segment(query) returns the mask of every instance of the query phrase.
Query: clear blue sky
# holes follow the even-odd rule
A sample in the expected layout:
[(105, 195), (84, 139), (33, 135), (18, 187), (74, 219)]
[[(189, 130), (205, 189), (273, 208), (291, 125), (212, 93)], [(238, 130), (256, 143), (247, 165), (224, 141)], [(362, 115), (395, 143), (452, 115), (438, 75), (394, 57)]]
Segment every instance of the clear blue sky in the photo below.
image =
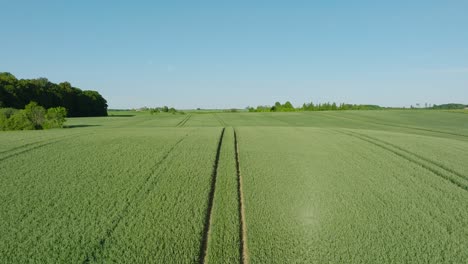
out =
[(387, 106), (407, 106), (413, 104), (457, 102), (468, 103), (468, 1), (228, 1), (33, 1), (11, 0), (1, 2), (0, 71), (11, 72), (19, 78), (46, 77), (53, 82), (70, 81), (74, 86), (99, 91), (108, 101), (110, 108), (169, 105), (179, 108), (218, 108), (254, 106), (289, 100), (297, 106), (306, 101), (323, 102), (372, 103)]

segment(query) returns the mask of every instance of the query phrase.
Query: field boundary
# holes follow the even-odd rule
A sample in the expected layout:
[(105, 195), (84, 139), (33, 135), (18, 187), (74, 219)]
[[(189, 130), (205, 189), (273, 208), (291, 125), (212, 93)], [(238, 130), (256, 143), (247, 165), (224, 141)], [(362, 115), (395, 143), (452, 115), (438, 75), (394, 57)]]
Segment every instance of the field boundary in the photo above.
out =
[(240, 169), (240, 164), (239, 151), (237, 135), (235, 128), (234, 130), (234, 136), (235, 152), (236, 168), (238, 184), (239, 218), (240, 224), (241, 222), (240, 229), (240, 235), (239, 233), (241, 244), (239, 249), (240, 251), (240, 257), (241, 255), (240, 263), (245, 264), (249, 264), (249, 258), (247, 244), (247, 229), (245, 215), (245, 203), (243, 189), (243, 180), (242, 175)]
[(131, 208), (131, 206), (135, 200), (139, 199), (141, 195), (147, 195), (150, 190), (144, 191), (146, 185), (154, 178), (154, 174), (159, 166), (164, 162), (173, 151), (188, 135), (187, 133), (173, 145), (164, 155), (160, 160), (156, 162), (151, 171), (141, 185), (137, 188), (130, 197), (132, 199), (127, 199), (126, 205), (116, 215), (112, 221), (110, 227), (106, 231), (104, 235), (94, 247), (92, 251), (87, 253), (83, 262), (81, 263), (89, 263), (92, 261), (96, 261), (98, 256), (97, 254), (103, 251), (105, 247), (107, 241), (112, 235), (121, 222), (127, 215)]
[[(463, 190), (468, 191), (468, 185), (465, 178), (448, 170), (429, 160), (421, 158), (416, 154), (398, 147), (398, 148), (391, 145), (386, 142), (384, 143), (380, 140), (375, 139), (371, 137), (366, 137), (366, 136), (356, 132), (348, 131), (349, 132), (337, 131), (343, 134), (354, 137), (390, 152), (400, 157), (420, 166), (425, 169), (442, 178), (450, 182), (456, 186), (463, 189)], [(457, 178), (462, 178), (461, 181)], [(455, 177), (452, 176), (455, 175)]]
[(202, 264), (206, 262), (208, 246), (209, 236), (211, 232), (210, 228), (212, 220), (212, 213), (214, 198), (215, 193), (218, 167), (221, 149), (222, 144), (225, 130), (223, 126), (218, 142), (216, 154), (211, 177), (211, 181), (210, 190), (208, 198), (208, 202), (202, 239), (200, 244), (200, 248), (199, 263)]
[(186, 122), (191, 118), (191, 114), (188, 114), (187, 116), (176, 125), (176, 127), (181, 127), (185, 126)]

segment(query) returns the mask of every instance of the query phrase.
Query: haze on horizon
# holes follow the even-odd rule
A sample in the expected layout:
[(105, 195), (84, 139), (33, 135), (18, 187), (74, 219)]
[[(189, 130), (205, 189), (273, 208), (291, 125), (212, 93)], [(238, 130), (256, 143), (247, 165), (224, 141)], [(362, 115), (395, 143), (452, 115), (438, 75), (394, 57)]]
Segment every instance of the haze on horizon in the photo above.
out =
[(122, 1), (48, 1), (7, 1), (2, 4), (3, 39), (0, 43), (0, 72), (10, 72), (18, 78), (32, 78), (45, 77), (54, 82), (68, 81), (78, 88), (97, 90), (108, 100), (109, 108), (130, 108), (167, 105), (179, 108), (243, 108), (247, 106), (270, 105), (276, 101), (290, 101), (297, 106), (305, 102), (340, 102), (389, 106), (406, 106), (418, 104), (468, 103), (468, 15), (468, 1), (394, 1), (382, 3), (371, 1), (256, 1), (202, 1), (144, 1), (137, 3)]

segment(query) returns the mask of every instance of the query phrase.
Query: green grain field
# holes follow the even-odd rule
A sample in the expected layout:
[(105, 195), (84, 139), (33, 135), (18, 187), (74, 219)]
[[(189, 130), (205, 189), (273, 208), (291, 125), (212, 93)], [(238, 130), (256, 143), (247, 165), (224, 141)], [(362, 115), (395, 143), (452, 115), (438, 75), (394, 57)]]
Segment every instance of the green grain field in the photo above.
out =
[(67, 119), (66, 128), (38, 131), (9, 131), (0, 133), (0, 263), (468, 263), (468, 115), (462, 112), (429, 110), (385, 110), (381, 111), (340, 111), (273, 113), (215, 113), (155, 114), (132, 112), (113, 112), (107, 117)]

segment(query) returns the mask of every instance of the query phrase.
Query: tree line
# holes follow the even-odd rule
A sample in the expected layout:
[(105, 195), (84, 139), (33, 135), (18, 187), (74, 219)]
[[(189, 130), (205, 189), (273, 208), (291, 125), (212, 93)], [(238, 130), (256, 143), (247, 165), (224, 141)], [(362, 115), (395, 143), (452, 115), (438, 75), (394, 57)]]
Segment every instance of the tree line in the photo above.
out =
[(456, 109), (463, 109), (468, 108), (468, 105), (460, 104), (451, 103), (451, 104), (434, 105), (430, 108), (433, 109), (445, 109), (449, 110)]
[(344, 103), (338, 104), (334, 103), (321, 103), (315, 104), (312, 102), (303, 104), (302, 107), (296, 108), (291, 104), (292, 103), (288, 101), (283, 104), (277, 102), (272, 106), (257, 106), (256, 108), (252, 107), (247, 107), (248, 112), (281, 112), (304, 111), (323, 111), (346, 110), (371, 110), (384, 109), (377, 105), (346, 104)]
[(47, 78), (27, 79), (18, 79), (11, 73), (4, 72), (0, 74), (0, 108), (7, 108), (24, 109), (30, 102), (34, 102), (46, 109), (58, 107), (64, 107), (69, 117), (100, 116), (107, 116), (107, 101), (96, 91), (88, 90), (84, 90), (74, 87), (68, 82), (64, 82), (57, 84), (50, 82)]
[(180, 113), (184, 113), (179, 111), (172, 107), (170, 109), (168, 106), (164, 106), (162, 107), (151, 108), (149, 109), (151, 114), (157, 114), (162, 112), (163, 113), (170, 113), (174, 114), (179, 112)]
[(177, 113), (182, 114), (186, 114), (182, 111), (180, 111), (172, 107), (165, 106), (159, 107), (150, 108), (145, 106), (138, 109), (138, 111), (149, 111), (150, 113), (150, 114), (167, 113), (175, 114)]

